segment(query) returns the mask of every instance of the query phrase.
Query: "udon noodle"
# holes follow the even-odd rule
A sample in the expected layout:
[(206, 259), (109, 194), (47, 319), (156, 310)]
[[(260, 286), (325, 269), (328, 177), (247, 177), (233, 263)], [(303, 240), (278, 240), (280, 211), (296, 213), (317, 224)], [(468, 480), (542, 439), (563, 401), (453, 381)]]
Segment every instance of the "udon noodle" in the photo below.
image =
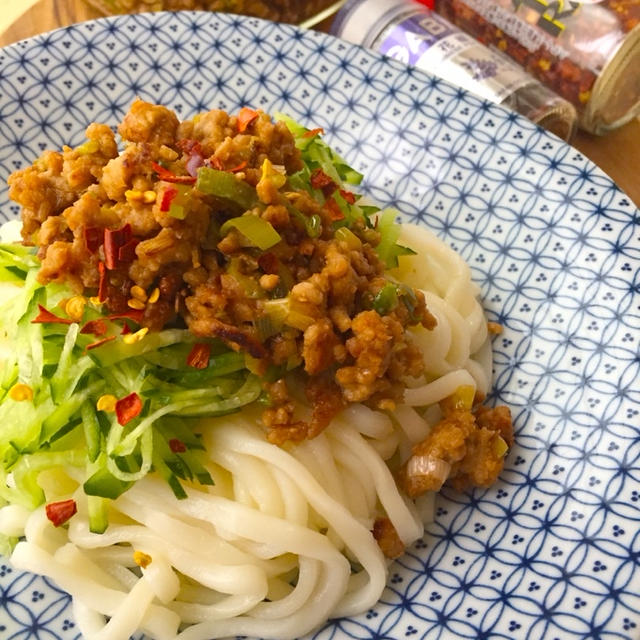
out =
[(388, 563), (371, 532), (376, 517), (388, 517), (405, 546), (422, 537), (424, 524), (431, 517), (434, 493), (423, 495), (414, 503), (398, 489), (393, 472), (442, 416), (438, 403), (466, 385), (485, 395), (490, 388), (491, 356), (486, 319), (477, 298), (478, 290), (463, 259), (423, 227), (403, 224), (400, 242), (415, 249), (416, 256), (402, 256), (393, 277), (424, 292), (429, 310), (438, 319), (435, 330), (411, 329), (424, 355), (429, 382), (410, 380), (403, 403), (387, 414), (355, 403), (343, 410), (319, 436), (296, 444), (274, 445), (266, 440), (257, 409), (247, 408), (234, 415), (203, 420), (200, 424), (214, 486), (188, 485), (186, 500), (176, 500), (166, 483), (150, 473), (112, 503), (107, 530), (100, 534), (90, 532), (81, 468), (40, 480), (54, 487), (58, 499), (74, 497), (79, 509), (66, 528), (54, 528), (46, 517), (44, 505), (31, 512), (14, 504), (0, 509), (0, 530), (7, 535), (24, 535), (11, 554), (12, 566), (47, 576), (72, 595), (75, 620), (87, 640), (123, 640), (140, 629), (156, 640), (204, 640), (242, 635), (292, 640), (309, 632), (331, 618), (359, 614), (376, 605), (385, 587)]

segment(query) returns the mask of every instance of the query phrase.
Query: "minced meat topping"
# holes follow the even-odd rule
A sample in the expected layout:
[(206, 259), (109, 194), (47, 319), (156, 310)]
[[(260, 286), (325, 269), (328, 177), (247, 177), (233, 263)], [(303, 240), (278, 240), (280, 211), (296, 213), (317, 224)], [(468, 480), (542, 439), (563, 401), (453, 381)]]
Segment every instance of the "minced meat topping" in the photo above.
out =
[[(421, 354), (405, 330), (411, 325), (436, 326), (421, 292), (390, 281), (381, 252), (381, 231), (357, 205), (357, 197), (325, 166), (310, 167), (302, 162), (300, 149), (286, 124), (244, 107), (236, 116), (215, 109), (182, 122), (167, 108), (136, 100), (117, 129), (125, 146), (120, 152), (112, 129), (96, 122), (86, 129), (87, 141), (75, 148), (44, 152), (31, 166), (14, 173), (9, 179), (10, 197), (22, 206), (23, 241), (38, 246), (41, 282), (66, 282), (79, 292), (96, 297), (112, 314), (137, 312), (138, 323), (152, 331), (169, 326), (186, 326), (197, 336), (216, 338), (247, 355), (248, 366), (263, 376), (272, 401), (263, 416), (271, 441), (299, 440), (318, 433), (347, 402), (362, 402), (386, 410), (402, 399), (406, 376), (420, 376), (425, 369)], [(313, 412), (298, 417), (283, 377), (292, 370), (298, 371)], [(320, 137), (320, 130), (306, 132), (309, 144)]]

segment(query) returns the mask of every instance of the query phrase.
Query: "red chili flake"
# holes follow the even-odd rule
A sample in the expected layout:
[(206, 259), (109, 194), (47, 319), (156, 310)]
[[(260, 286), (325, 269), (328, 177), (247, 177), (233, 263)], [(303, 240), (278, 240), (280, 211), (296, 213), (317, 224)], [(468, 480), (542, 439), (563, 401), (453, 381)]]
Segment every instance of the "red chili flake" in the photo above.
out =
[(174, 199), (178, 194), (177, 188), (170, 186), (165, 189), (162, 194), (162, 198), (160, 204), (160, 212), (168, 212), (170, 208), (171, 204)]
[(344, 214), (336, 201), (332, 196), (327, 197), (325, 202), (325, 206), (329, 214), (329, 216), (332, 221), (338, 221), (344, 219)]
[(304, 138), (309, 138), (314, 137), (318, 135), (324, 135), (325, 131), (322, 127), (318, 127), (307, 131), (301, 135)]
[(234, 167), (228, 170), (230, 172), (235, 173), (240, 171), (244, 169), (247, 165), (247, 162), (248, 161), (244, 160)]
[(223, 163), (221, 161), (218, 157), (212, 155), (207, 161), (209, 165), (213, 168), (221, 171), (225, 170), (224, 167)]
[(135, 248), (139, 242), (136, 238), (132, 238), (123, 245), (118, 249), (118, 258), (119, 262), (127, 264), (132, 262), (136, 257)]
[(108, 284), (107, 280), (106, 265), (101, 260), (98, 264), (99, 277), (98, 296), (98, 300), (103, 303), (107, 297), (107, 288)]
[(132, 330), (128, 324), (128, 323), (125, 322), (120, 333), (120, 335), (124, 335), (131, 334), (132, 332)]
[(264, 273), (269, 274), (278, 274), (280, 267), (280, 262), (276, 255), (270, 252), (261, 254), (258, 258), (258, 264)]
[(329, 197), (338, 187), (331, 177), (326, 174), (321, 168), (317, 168), (310, 174), (310, 184), (315, 189), (320, 189), (326, 197)]
[(89, 344), (86, 346), (86, 350), (88, 351), (99, 347), (106, 343), (107, 343), (115, 339), (115, 336), (110, 336), (108, 337), (107, 337)]
[(132, 309), (125, 312), (114, 314), (107, 316), (108, 320), (127, 319), (132, 320), (138, 324), (141, 324), (144, 314), (144, 310), (138, 310)]
[(102, 336), (106, 334), (108, 329), (107, 325), (105, 321), (101, 319), (94, 319), (96, 320), (91, 320), (84, 324), (80, 331), (81, 334), (89, 334), (97, 336)]
[(169, 182), (183, 184), (195, 184), (196, 180), (196, 177), (188, 175), (182, 176), (178, 176), (169, 170), (155, 162), (152, 161), (151, 164), (153, 169), (158, 175), (159, 179)]
[(72, 324), (73, 321), (70, 319), (60, 317), (47, 310), (45, 307), (38, 303), (39, 314), (30, 322), (35, 323), (51, 323), (68, 324)]
[(340, 194), (347, 203), (351, 204), (355, 204), (356, 200), (355, 195), (351, 192), (340, 188), (339, 192)]
[(118, 255), (120, 248), (127, 244), (131, 239), (131, 225), (127, 223), (122, 228), (115, 230), (105, 229), (104, 234), (104, 241), (105, 263), (106, 267), (111, 270), (117, 268), (118, 264)]
[(242, 133), (248, 128), (249, 124), (259, 116), (258, 112), (246, 106), (242, 107), (237, 117), (237, 126), (238, 132)]
[(104, 239), (104, 229), (97, 227), (85, 227), (84, 232), (85, 243), (87, 248), (90, 253), (95, 253), (102, 244)]
[(118, 423), (123, 426), (136, 417), (141, 413), (143, 406), (142, 400), (137, 393), (134, 392), (118, 400), (115, 407)]
[(321, 189), (327, 186), (331, 185), (335, 185), (335, 183), (331, 177), (321, 168), (317, 168), (312, 171), (310, 178), (310, 182), (311, 186), (315, 189)]
[(69, 520), (77, 511), (77, 506), (75, 500), (70, 499), (68, 500), (50, 503), (45, 506), (46, 516), (51, 523), (57, 528)]
[(179, 140), (176, 144), (177, 147), (185, 153), (189, 155), (196, 154), (202, 156), (203, 153), (200, 141), (194, 139), (184, 138)]
[(170, 448), (173, 453), (181, 453), (186, 451), (187, 449), (184, 443), (180, 440), (176, 438), (171, 438), (168, 443)]
[(204, 369), (208, 366), (209, 362), (211, 347), (209, 343), (195, 343), (186, 359), (187, 365), (197, 369)]

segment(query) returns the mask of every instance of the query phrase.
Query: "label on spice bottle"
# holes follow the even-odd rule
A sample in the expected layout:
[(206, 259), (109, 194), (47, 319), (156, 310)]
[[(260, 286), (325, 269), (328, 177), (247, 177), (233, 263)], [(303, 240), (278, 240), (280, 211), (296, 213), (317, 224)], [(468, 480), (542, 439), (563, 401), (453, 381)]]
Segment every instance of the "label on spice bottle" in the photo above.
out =
[(405, 18), (385, 31), (380, 39), (377, 47), (379, 51), (402, 62), (435, 74), (485, 99), (498, 103), (502, 102), (515, 91), (532, 82), (531, 78), (520, 68), (499, 53), (488, 49), (471, 37), (455, 28), (435, 14), (420, 12)]

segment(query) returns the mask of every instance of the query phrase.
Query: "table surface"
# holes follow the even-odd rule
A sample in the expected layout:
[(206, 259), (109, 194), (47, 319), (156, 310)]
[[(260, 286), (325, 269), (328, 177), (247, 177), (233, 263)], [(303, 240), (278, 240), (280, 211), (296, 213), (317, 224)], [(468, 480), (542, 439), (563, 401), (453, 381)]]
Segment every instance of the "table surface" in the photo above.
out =
[[(624, 126), (603, 136), (595, 136), (580, 130), (572, 142), (573, 146), (603, 169), (632, 200), (640, 208), (640, 119), (635, 119)], [(16, 0), (0, 0), (0, 46), (4, 46), (42, 32), (101, 16), (96, 11), (88, 7), (83, 0), (21, 0), (20, 9), (16, 10)], [(323, 30), (328, 30), (328, 20), (318, 26)]]

